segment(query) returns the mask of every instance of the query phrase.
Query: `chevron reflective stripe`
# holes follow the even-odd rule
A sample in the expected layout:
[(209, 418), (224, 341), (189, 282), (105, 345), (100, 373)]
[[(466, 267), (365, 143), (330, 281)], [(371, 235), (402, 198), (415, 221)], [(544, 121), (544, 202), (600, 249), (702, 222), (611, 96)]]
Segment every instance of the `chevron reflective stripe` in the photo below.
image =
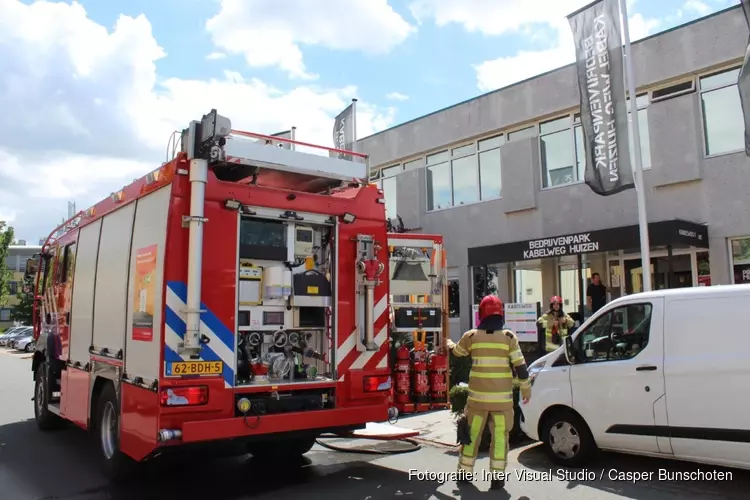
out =
[(222, 361), (224, 366), (222, 375), (225, 382), (225, 387), (233, 387), (235, 375), (234, 370), (235, 364), (234, 347), (235, 337), (233, 332), (223, 324), (219, 318), (201, 302), (200, 308), (205, 311), (200, 316), (200, 333), (209, 339), (209, 343), (202, 345), (199, 359), (190, 358), (189, 354), (178, 354), (186, 332), (186, 320), (185, 315), (187, 288), (183, 282), (167, 282), (167, 288), (165, 314), (164, 357), (165, 363), (184, 361)]

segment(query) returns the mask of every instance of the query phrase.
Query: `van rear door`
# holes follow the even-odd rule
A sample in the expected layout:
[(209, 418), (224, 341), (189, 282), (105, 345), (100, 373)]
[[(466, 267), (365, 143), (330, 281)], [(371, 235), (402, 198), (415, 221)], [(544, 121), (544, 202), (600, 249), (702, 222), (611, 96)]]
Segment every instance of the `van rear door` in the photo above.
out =
[(670, 298), (667, 304), (667, 322), (669, 329), (665, 341), (665, 373), (671, 444), (676, 458), (691, 460), (702, 460), (724, 465), (746, 467), (750, 465), (750, 399), (746, 396), (750, 390), (750, 370), (747, 326), (750, 307), (750, 292), (733, 290), (710, 294)]
[(570, 374), (574, 409), (580, 413), (589, 426), (599, 447), (607, 449), (637, 452), (670, 454), (668, 438), (658, 438), (654, 430), (666, 427), (666, 408), (663, 369), (663, 342), (664, 298), (658, 297), (638, 300), (635, 296), (632, 301), (610, 306), (578, 335), (575, 342), (582, 359), (571, 367)]

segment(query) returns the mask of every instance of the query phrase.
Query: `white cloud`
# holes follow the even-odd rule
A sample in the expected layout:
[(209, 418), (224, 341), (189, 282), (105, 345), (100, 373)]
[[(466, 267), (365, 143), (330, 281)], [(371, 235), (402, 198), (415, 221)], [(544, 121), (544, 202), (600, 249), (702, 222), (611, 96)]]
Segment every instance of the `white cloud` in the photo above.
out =
[(286, 0), (281, 8), (278, 0), (221, 0), (221, 10), (205, 24), (216, 45), (231, 54), (242, 54), (251, 67), (278, 67), (294, 78), (315, 79), (318, 75), (308, 72), (303, 61), (301, 46), (306, 45), (318, 46), (338, 50), (351, 50), (374, 54), (385, 54), (406, 39), (413, 29), (385, 0), (328, 0), (321, 2), (306, 0)]
[(409, 96), (398, 92), (391, 92), (386, 95), (386, 98), (390, 100), (401, 101), (405, 101), (409, 99)]
[(217, 60), (226, 58), (227, 56), (225, 53), (221, 52), (213, 52), (209, 54), (206, 57), (207, 60)]
[[(477, 86), (482, 91), (489, 91), (515, 83), (555, 69), (575, 61), (575, 53), (571, 28), (565, 16), (588, 4), (591, 0), (540, 0), (536, 1), (520, 0), (465, 0), (458, 2), (451, 0), (415, 0), (410, 3), (411, 13), (422, 23), (431, 18), (437, 26), (445, 26), (452, 23), (460, 25), (468, 32), (476, 32), (489, 36), (520, 34), (530, 41), (548, 46), (544, 48), (520, 50), (513, 55), (486, 61), (473, 66), (477, 76)], [(645, 37), (661, 24), (659, 20), (645, 19), (642, 15), (629, 13), (631, 41)], [(540, 27), (552, 28), (553, 37), (545, 37)], [(628, 0), (628, 5), (631, 9), (637, 0)]]
[[(13, 216), (18, 238), (33, 241), (48, 233), (66, 212), (67, 200), (74, 200), (82, 210), (159, 165), (164, 159), (170, 132), (181, 129), (213, 108), (233, 120), (233, 127), (268, 134), (297, 125), (297, 139), (332, 147), (333, 118), (358, 94), (355, 86), (333, 89), (311, 86), (278, 90), (259, 80), (228, 72), (212, 80), (157, 79), (155, 62), (166, 55), (153, 36), (150, 23), (144, 16), (133, 18), (121, 15), (111, 32), (89, 19), (81, 5), (39, 1), (27, 6), (16, 0), (0, 0), (0, 69), (5, 87), (0, 94), (0, 203), (0, 215)], [(358, 103), (357, 131), (361, 137), (392, 125), (395, 109), (376, 108), (360, 99)]]

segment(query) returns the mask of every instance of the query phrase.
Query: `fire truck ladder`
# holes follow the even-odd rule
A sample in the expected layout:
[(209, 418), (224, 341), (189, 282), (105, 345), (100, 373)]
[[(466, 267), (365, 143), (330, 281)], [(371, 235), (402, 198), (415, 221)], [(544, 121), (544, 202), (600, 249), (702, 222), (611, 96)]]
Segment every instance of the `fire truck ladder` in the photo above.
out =
[[(233, 182), (250, 177), (255, 179), (270, 171), (276, 171), (275, 176), (299, 177), (301, 182), (295, 184), (294, 190), (305, 191), (319, 191), (349, 183), (363, 184), (369, 181), (368, 155), (360, 153), (325, 147), (295, 140), (232, 129), (230, 119), (217, 114), (215, 108), (199, 122), (191, 122), (190, 127), (182, 132), (182, 149), (190, 159), (199, 158), (208, 160), (209, 166), (221, 180)], [(315, 154), (296, 150), (291, 144), (321, 151), (325, 154)]]

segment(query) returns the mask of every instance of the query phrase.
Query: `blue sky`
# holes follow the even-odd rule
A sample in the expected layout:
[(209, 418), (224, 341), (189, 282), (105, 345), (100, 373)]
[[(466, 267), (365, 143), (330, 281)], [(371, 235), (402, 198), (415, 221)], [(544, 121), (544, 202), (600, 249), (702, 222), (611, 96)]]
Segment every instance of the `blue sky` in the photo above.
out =
[[(536, 36), (525, 33), (510, 33), (499, 36), (486, 35), (480, 31), (468, 32), (461, 23), (452, 23), (439, 27), (429, 20), (390, 53), (374, 56), (356, 52), (336, 51), (312, 45), (302, 47), (306, 66), (321, 76), (318, 84), (334, 87), (341, 87), (354, 83), (361, 89), (358, 98), (382, 105), (388, 105), (387, 95), (393, 91), (410, 97), (399, 103), (396, 121), (403, 122), (481, 94), (473, 66), (488, 60), (512, 56), (521, 50), (543, 50), (552, 48), (555, 43), (553, 31), (542, 22), (531, 27)], [(249, 68), (239, 53), (220, 60), (205, 60), (203, 56), (214, 51), (210, 34), (205, 30), (205, 22), (218, 12), (220, 2), (209, 0), (129, 0), (125, 1), (79, 0), (93, 20), (107, 27), (112, 26), (121, 14), (136, 16), (141, 13), (147, 16), (153, 27), (155, 37), (169, 55), (157, 63), (158, 74), (162, 77), (207, 79), (226, 69), (256, 77), (281, 89), (292, 89), (297, 85), (277, 68)], [(649, 34), (660, 32), (738, 3), (738, 0), (640, 0), (632, 3), (630, 16), (639, 14), (646, 18), (660, 23), (649, 30)], [(410, 0), (388, 0), (388, 4), (409, 23), (416, 25), (417, 21), (409, 8)], [(353, 25), (343, 29), (358, 29)]]
[[(565, 16), (586, 4), (588, 0), (285, 0), (0, 0), (0, 136), (0, 220), (10, 221), (20, 238), (36, 241), (64, 217), (69, 199), (82, 210), (164, 162), (168, 137), (213, 108), (230, 118), (234, 127), (261, 133), (274, 133), (297, 125), (297, 139), (331, 147), (333, 119), (354, 97), (358, 98), (357, 130), (362, 137), (574, 61), (572, 36)], [(628, 0), (632, 39), (639, 39), (740, 3), (736, 0)]]

